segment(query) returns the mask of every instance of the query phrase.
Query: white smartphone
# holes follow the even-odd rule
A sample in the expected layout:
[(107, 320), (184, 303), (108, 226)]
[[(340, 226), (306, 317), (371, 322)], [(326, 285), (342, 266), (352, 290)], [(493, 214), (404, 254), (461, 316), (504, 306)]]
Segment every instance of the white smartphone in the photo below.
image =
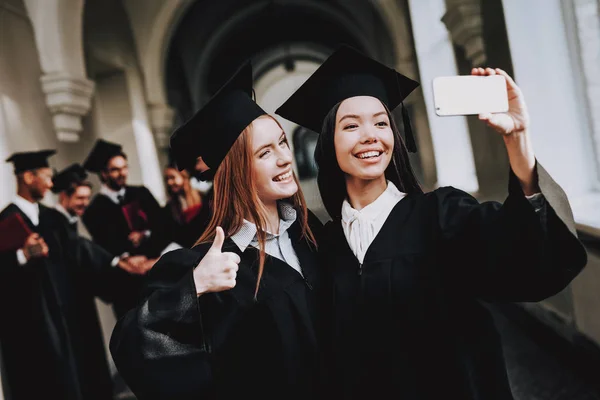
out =
[(435, 111), (438, 116), (473, 115), (484, 113), (496, 113), (508, 111), (508, 99), (505, 78), (501, 75), (481, 76), (461, 75), (459, 76), (453, 76), (437, 77), (433, 79), (433, 91)]

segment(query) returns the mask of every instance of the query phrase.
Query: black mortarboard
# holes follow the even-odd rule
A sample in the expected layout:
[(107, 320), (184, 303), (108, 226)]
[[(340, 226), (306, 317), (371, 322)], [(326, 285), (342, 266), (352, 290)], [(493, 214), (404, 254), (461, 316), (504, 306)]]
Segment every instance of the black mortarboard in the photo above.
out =
[(63, 191), (68, 189), (71, 185), (82, 182), (87, 178), (87, 174), (84, 168), (79, 164), (75, 163), (54, 175), (53, 180), (53, 186), (52, 191), (55, 193), (59, 193)]
[(55, 154), (57, 152), (54, 150), (40, 150), (42, 151), (28, 152), (21, 152), (15, 153), (8, 158), (5, 162), (12, 162), (14, 166), (14, 173), (18, 174), (25, 171), (32, 170), (40, 168), (45, 168), (49, 167), (47, 158)]
[(83, 168), (94, 173), (98, 173), (106, 169), (107, 164), (110, 159), (116, 156), (123, 154), (122, 146), (118, 144), (106, 141), (102, 139), (98, 139), (83, 164)]
[(201, 156), (214, 173), (240, 134), (254, 119), (267, 113), (252, 99), (252, 87), (253, 81), (251, 64), (248, 60), (195, 115), (177, 129), (172, 135), (170, 141), (171, 152), (180, 170), (185, 169), (193, 171), (198, 157)]
[[(419, 83), (374, 60), (346, 45), (342, 45), (316, 70), (300, 88), (296, 90), (288, 100), (276, 110), (277, 114), (293, 122), (320, 133), (324, 119), (331, 109), (340, 102), (348, 98), (358, 96), (369, 96), (376, 97), (391, 110), (397, 107), (412, 91), (418, 87)], [(416, 152), (416, 146), (406, 109), (402, 103), (402, 114), (407, 147), (409, 151)]]

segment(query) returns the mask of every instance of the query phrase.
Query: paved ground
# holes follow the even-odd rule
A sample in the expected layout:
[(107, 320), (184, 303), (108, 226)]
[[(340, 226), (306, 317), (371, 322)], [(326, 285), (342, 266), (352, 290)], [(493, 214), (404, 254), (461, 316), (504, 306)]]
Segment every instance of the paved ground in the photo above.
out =
[(567, 353), (553, 351), (561, 346), (552, 337), (546, 338), (534, 337), (526, 327), (509, 319), (502, 313), (497, 311), (493, 315), (502, 337), (508, 372), (514, 395), (516, 400), (600, 400), (600, 370), (593, 372), (586, 360), (578, 359)]

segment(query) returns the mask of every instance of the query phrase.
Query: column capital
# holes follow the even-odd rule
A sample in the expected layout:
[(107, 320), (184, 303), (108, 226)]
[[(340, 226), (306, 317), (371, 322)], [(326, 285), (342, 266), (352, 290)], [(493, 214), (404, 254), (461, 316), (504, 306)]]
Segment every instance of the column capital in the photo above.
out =
[(81, 118), (87, 114), (91, 106), (91, 99), (93, 95), (95, 86), (94, 82), (88, 79), (80, 77), (76, 77), (63, 73), (52, 73), (41, 76), (41, 81), (42, 89), (46, 96), (46, 103), (52, 115), (54, 129), (59, 140), (63, 142), (75, 142), (79, 141), (79, 136), (82, 130)]
[(485, 46), (483, 38), (483, 21), (481, 13), (481, 5), (479, 0), (451, 0), (447, 2), (447, 10), (441, 20), (445, 25), (454, 43), (464, 49), (467, 58), (473, 67), (481, 66), (485, 64), (486, 60)]
[(168, 104), (149, 104), (148, 109), (152, 130), (154, 134), (156, 144), (159, 149), (168, 149), (171, 130), (173, 125), (174, 111)]

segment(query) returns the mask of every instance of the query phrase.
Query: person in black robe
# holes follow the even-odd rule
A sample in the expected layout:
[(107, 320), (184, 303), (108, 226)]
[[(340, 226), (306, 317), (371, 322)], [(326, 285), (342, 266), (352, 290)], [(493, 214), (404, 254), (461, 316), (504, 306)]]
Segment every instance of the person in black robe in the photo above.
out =
[(206, 210), (209, 206), (209, 201), (196, 190), (191, 185), (189, 173), (185, 170), (179, 171), (176, 165), (170, 164), (165, 169), (164, 174), (165, 182), (169, 199), (163, 209), (165, 214), (165, 220), (168, 221), (168, 228), (170, 240), (185, 248), (189, 248), (193, 246), (207, 227), (211, 214)]
[(406, 145), (398, 132), (390, 112), (419, 84), (345, 45), (335, 52), (276, 112), (283, 117), (321, 133), (315, 154), (318, 167), (318, 183), (323, 202), (332, 219), (324, 228), (318, 251), (330, 273), (329, 300), (323, 306), (331, 321), (324, 347), (327, 353), (331, 398), (354, 399), (394, 397), (410, 400), (458, 399), (467, 400), (513, 400), (505, 366), (500, 339), (490, 314), (482, 302), (518, 302), (542, 300), (563, 290), (587, 263), (587, 253), (577, 237), (572, 213), (566, 195), (536, 160), (529, 139), (529, 119), (523, 95), (510, 76), (498, 69), (473, 69), (473, 76), (504, 75), (510, 100), (508, 113), (479, 116), (503, 136), (510, 162), (508, 196), (504, 202), (478, 202), (474, 197), (454, 187), (442, 187), (424, 194), (411, 170), (407, 151), (417, 151), (406, 112), (404, 116)]
[[(143, 302), (120, 319), (111, 336), (110, 349), (118, 369), (139, 399), (238, 399), (242, 397), (268, 399), (313, 399), (318, 397), (321, 371), (319, 359), (317, 306), (321, 272), (316, 262), (314, 235), (318, 235), (320, 223), (306, 208), (291, 168), (292, 156), (281, 127), (251, 99), (252, 72), (249, 62), (239, 70), (213, 98), (171, 137), (171, 146), (177, 148), (182, 135), (211, 135), (209, 151), (201, 155), (214, 174), (214, 215), (199, 244), (190, 249), (180, 249), (163, 255), (148, 275)], [(176, 158), (178, 165), (187, 161)]]
[(53, 175), (53, 183), (52, 192), (58, 195), (58, 201), (54, 208), (64, 217), (64, 221), (74, 232), (78, 233), (80, 228), (79, 223), (80, 218), (84, 213), (90, 202), (92, 191), (92, 186), (90, 182), (86, 180), (87, 174), (84, 168), (80, 165), (76, 163)]
[(115, 298), (113, 302), (113, 309), (118, 319), (138, 303), (144, 274), (150, 269), (168, 243), (168, 239), (164, 233), (165, 224), (161, 207), (148, 189), (143, 186), (127, 186), (128, 169), (127, 158), (120, 145), (98, 139), (83, 165), (84, 169), (98, 174), (102, 183), (99, 193), (95, 195), (82, 217), (85, 226), (95, 242), (115, 256), (123, 257), (132, 256), (145, 256), (149, 262), (138, 263), (136, 272), (132, 273), (119, 270), (114, 282)]
[[(54, 175), (53, 180), (52, 192), (58, 195), (58, 202), (53, 209), (58, 213), (50, 213), (54, 217), (56, 223), (63, 224), (73, 232), (86, 240), (88, 238), (83, 234), (79, 232), (86, 230), (80, 223), (80, 219), (89, 205), (92, 192), (92, 185), (87, 179), (87, 174), (84, 168), (78, 163), (75, 163)], [(124, 271), (133, 274), (137, 273), (139, 269), (139, 265), (146, 261), (146, 257), (142, 256), (115, 256), (110, 264), (114, 267), (118, 267)], [(98, 244), (91, 242), (91, 246), (99, 246)], [(115, 271), (118, 276), (123, 272)], [(107, 250), (98, 250), (104, 252)]]
[[(47, 158), (56, 152), (48, 151), (17, 153), (6, 160), (14, 164), (18, 187), (16, 199), (0, 213), (0, 224), (10, 221), (18, 221), (10, 231), (1, 230), (0, 273), (0, 312), (4, 322), (0, 326), (0, 338), (4, 368), (3, 381), (6, 395), (12, 400), (25, 400), (50, 397), (63, 399), (100, 400), (112, 400), (112, 385), (94, 299), (96, 295), (111, 302), (111, 290), (106, 285), (105, 276), (113, 269), (110, 265), (113, 257), (107, 252), (87, 240), (80, 238), (59, 218), (63, 218), (58, 212), (38, 203), (52, 185), (52, 171), (48, 166)], [(27, 238), (20, 244), (7, 244), (23, 237)]]

